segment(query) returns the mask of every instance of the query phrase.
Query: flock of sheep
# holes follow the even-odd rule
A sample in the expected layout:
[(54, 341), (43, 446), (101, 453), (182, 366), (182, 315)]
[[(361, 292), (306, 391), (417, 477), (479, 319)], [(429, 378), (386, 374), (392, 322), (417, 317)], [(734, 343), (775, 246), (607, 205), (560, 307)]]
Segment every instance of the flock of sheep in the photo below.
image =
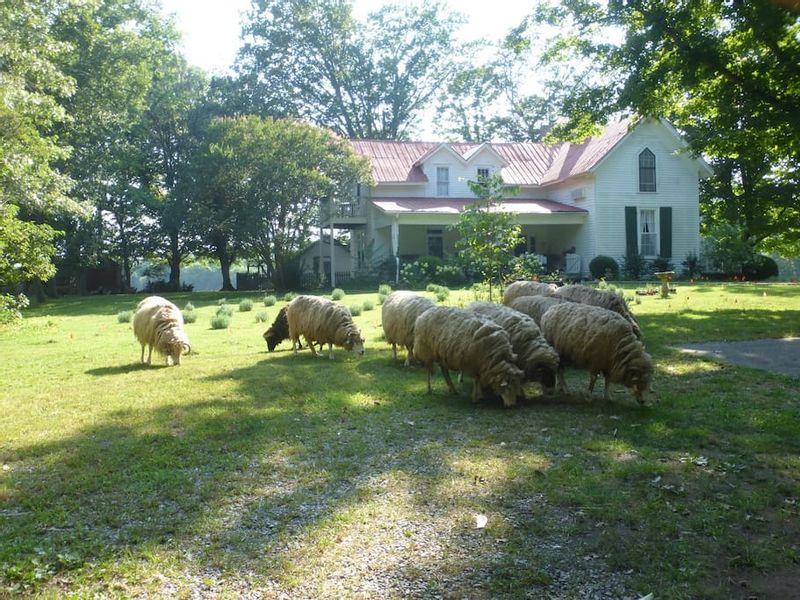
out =
[[(505, 406), (513, 406), (523, 395), (523, 384), (538, 381), (547, 392), (568, 392), (564, 378), (564, 367), (569, 366), (588, 369), (590, 376), (588, 392), (590, 397), (598, 375), (602, 373), (605, 381), (604, 397), (608, 400), (610, 383), (618, 383), (632, 389), (637, 400), (643, 404), (643, 395), (650, 390), (653, 369), (651, 357), (645, 352), (638, 323), (623, 299), (616, 294), (579, 285), (561, 287), (530, 281), (514, 282), (506, 288), (502, 304), (475, 301), (464, 309), (437, 305), (430, 299), (410, 291), (395, 291), (387, 297), (382, 307), (382, 328), (397, 360), (397, 345), (407, 349), (406, 367), (412, 359), (426, 366), (429, 393), (434, 365), (438, 363), (450, 391), (457, 392), (450, 376), (450, 370), (473, 376), (472, 400), (478, 402), (486, 388), (501, 397)], [(316, 355), (315, 344), (329, 346), (329, 358), (333, 359), (333, 345), (364, 354), (364, 339), (345, 306), (324, 298), (306, 295), (297, 297), (281, 309), (273, 324), (263, 335), (271, 353), (282, 340), (291, 339), (294, 354), (301, 348), (300, 337), (304, 337), (312, 353)], [(167, 364), (180, 364), (182, 354), (191, 350), (184, 328), (181, 312), (175, 305), (160, 297), (148, 297), (140, 303), (133, 320), (134, 332), (142, 347), (142, 363), (146, 346), (150, 346), (149, 363), (153, 348), (167, 357)]]

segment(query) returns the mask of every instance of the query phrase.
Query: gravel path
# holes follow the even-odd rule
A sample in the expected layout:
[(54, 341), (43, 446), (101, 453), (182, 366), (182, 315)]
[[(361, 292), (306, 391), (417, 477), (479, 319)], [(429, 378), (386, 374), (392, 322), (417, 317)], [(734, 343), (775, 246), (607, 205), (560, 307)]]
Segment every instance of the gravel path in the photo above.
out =
[(685, 344), (676, 347), (686, 352), (703, 356), (708, 356), (739, 365), (763, 369), (795, 377), (800, 377), (800, 338), (792, 338), (754, 340), (752, 341), (700, 343), (694, 344)]

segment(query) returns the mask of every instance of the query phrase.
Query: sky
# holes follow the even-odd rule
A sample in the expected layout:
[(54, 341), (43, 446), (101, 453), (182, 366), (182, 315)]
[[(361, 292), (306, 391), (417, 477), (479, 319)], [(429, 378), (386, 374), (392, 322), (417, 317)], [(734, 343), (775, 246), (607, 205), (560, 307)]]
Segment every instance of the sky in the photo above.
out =
[[(223, 74), (233, 62), (240, 43), (241, 18), (250, 6), (250, 0), (161, 0), (164, 14), (174, 14), (176, 25), (183, 38), (182, 51), (189, 63), (201, 68), (212, 74)], [(468, 20), (460, 32), (460, 40), (465, 41), (481, 38), (499, 39), (531, 12), (533, 2), (517, 0), (449, 0), (449, 7), (465, 15)], [(360, 20), (389, 2), (385, 0), (354, 0), (354, 14)]]

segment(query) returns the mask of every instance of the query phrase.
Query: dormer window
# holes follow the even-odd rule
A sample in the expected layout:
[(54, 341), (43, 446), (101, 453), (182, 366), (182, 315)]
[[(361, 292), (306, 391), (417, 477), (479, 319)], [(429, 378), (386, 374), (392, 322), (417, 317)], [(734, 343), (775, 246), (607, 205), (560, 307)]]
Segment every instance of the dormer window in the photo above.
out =
[(638, 159), (639, 165), (639, 192), (656, 192), (656, 166), (655, 155), (646, 147), (639, 155)]
[(490, 169), (488, 168), (478, 168), (477, 171), (477, 175), (479, 182), (481, 178), (488, 178), (490, 175)]
[(449, 167), (437, 167), (437, 196), (449, 196)]

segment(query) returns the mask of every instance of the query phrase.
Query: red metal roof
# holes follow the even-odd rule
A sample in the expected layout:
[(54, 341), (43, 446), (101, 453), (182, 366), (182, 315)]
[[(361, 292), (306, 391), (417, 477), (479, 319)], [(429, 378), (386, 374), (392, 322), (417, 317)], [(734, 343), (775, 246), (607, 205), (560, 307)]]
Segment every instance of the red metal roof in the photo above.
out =
[[(581, 144), (563, 143), (548, 145), (541, 143), (486, 143), (508, 163), (501, 171), (505, 182), (514, 185), (547, 185), (586, 172), (600, 162), (619, 142), (628, 132), (632, 120), (628, 118), (608, 126), (600, 136), (592, 138)], [(356, 152), (368, 158), (372, 166), (372, 174), (376, 183), (426, 183), (428, 179), (417, 162), (442, 144), (441, 142), (413, 142), (374, 140), (350, 140)], [(471, 152), (481, 145), (474, 143), (452, 143), (447, 145), (467, 161)]]
[[(453, 214), (461, 213), (466, 205), (476, 202), (474, 198), (408, 197), (406, 198), (383, 198), (370, 200), (375, 206), (388, 213), (412, 213)], [(586, 213), (584, 209), (559, 203), (554, 201), (542, 199), (515, 199), (502, 200), (499, 204), (499, 211), (520, 214)]]

